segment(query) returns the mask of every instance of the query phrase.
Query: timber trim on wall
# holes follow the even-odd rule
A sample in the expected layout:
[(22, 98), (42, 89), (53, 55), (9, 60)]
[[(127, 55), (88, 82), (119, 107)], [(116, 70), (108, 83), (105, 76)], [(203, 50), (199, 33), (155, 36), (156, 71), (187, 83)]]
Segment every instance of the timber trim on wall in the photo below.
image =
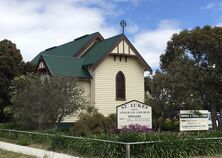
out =
[[(118, 46), (121, 41), (123, 41), (124, 43), (124, 40), (133, 51), (136, 54), (134, 55), (133, 56), (136, 56), (139, 61), (145, 68), (145, 70), (150, 72), (151, 73), (152, 73), (152, 69), (150, 67), (139, 53), (136, 49), (126, 37), (124, 34), (122, 34), (119, 40), (115, 43), (113, 47), (106, 52), (105, 55), (92, 66), (92, 70), (95, 70), (98, 65), (110, 54), (111, 54), (112, 51), (116, 46), (118, 50)], [(121, 53), (115, 53), (115, 55), (121, 55), (119, 54)], [(132, 56), (132, 55), (131, 54), (127, 54), (129, 57), (129, 55)], [(125, 54), (121, 54), (122, 55), (127, 55)]]
[(44, 65), (47, 73), (51, 76), (52, 76), (52, 74), (47, 64), (42, 56), (43, 55), (41, 55), (39, 60), (37, 64), (35, 69), (35, 73), (39, 72), (39, 69), (38, 68), (40, 63), (43, 62)]

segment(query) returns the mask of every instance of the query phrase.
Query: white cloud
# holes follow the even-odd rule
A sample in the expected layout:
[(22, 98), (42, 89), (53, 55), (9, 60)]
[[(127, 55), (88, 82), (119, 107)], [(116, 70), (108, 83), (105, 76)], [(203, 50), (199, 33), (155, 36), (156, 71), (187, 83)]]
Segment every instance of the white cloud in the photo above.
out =
[[(106, 38), (117, 34), (121, 31), (119, 27), (107, 25), (107, 18), (121, 14), (118, 9), (114, 1), (104, 0), (93, 0), (95, 1), (87, 0), (50, 0), (46, 1), (42, 0), (6, 0), (4, 1), (0, 1), (0, 40), (5, 39), (5, 38), (13, 41), (21, 51), (23, 57), (25, 61), (29, 61), (41, 51), (47, 48), (67, 42), (72, 40), (87, 33), (92, 33), (98, 31)], [(135, 46), (151, 67), (155, 69), (159, 66), (159, 58), (160, 54), (164, 53), (164, 49), (166, 48), (166, 43), (170, 38), (172, 34), (179, 31), (180, 29), (177, 22), (172, 20), (162, 20), (157, 29), (150, 29), (141, 31), (140, 28), (137, 24), (131, 24), (127, 27), (127, 31), (129, 31), (133, 37), (133, 42)], [(135, 2), (141, 2), (139, 1), (135, 0)]]
[(128, 24), (130, 25), (126, 27), (127, 32), (131, 33), (132, 34), (138, 33), (140, 28), (139, 27), (138, 25), (131, 23), (133, 24)]
[(137, 6), (142, 2), (146, 0), (112, 0), (115, 2), (119, 2), (130, 3), (134, 5), (135, 6)]
[(167, 45), (167, 41), (169, 41), (172, 35), (173, 34), (178, 32), (181, 30), (178, 26), (178, 22), (177, 22), (173, 20), (162, 20), (159, 25), (158, 28), (154, 29), (146, 30), (139, 33), (135, 36), (133, 42), (135, 46), (139, 52), (144, 58), (147, 62), (152, 68), (154, 70), (158, 68), (159, 66), (159, 59), (160, 55), (164, 53), (164, 49), (165, 50)]
[(205, 6), (200, 8), (203, 10), (208, 10), (214, 8), (216, 5), (216, 3), (210, 3)]
[(208, 3), (207, 5), (200, 8), (202, 10), (217, 10), (221, 11), (222, 9), (222, 2), (210, 2), (212, 3)]
[[(118, 34), (115, 27), (109, 26), (106, 25), (106, 19), (108, 14), (112, 14), (112, 10), (116, 7), (107, 1), (106, 6), (102, 0), (97, 0), (92, 3), (88, 0), (86, 0), (90, 3), (83, 3), (83, 1), (74, 0), (68, 0), (40, 1), (31, 0), (27, 1), (15, 0), (9, 0), (5, 1), (0, 1), (0, 39), (9, 39), (16, 43), (18, 48), (20, 48), (25, 62), (30, 60), (41, 51), (49, 47), (73, 40), (75, 38), (83, 35), (87, 33), (92, 33), (98, 31), (100, 31), (103, 36), (107, 37)], [(93, 4), (93, 3), (100, 1), (99, 5)], [(103, 14), (104, 7), (106, 10), (106, 14)]]

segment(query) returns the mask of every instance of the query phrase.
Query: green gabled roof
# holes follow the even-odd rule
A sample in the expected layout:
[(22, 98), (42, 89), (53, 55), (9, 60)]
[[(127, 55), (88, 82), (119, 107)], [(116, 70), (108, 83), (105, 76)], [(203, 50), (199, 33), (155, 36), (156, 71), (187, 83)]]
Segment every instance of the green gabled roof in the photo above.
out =
[(60, 56), (48, 55), (41, 55), (41, 56), (46, 64), (52, 76), (62, 75), (64, 76), (68, 76), (84, 78), (89, 78), (91, 77), (89, 73), (82, 68), (83, 62), (84, 64), (84, 60), (83, 58), (67, 57)]
[[(77, 77), (84, 78), (89, 78), (91, 77), (87, 69), (88, 65), (92, 65), (92, 69), (95, 69), (105, 58), (118, 44), (121, 40), (125, 40), (131, 45), (132, 45), (125, 36), (126, 35), (121, 34), (107, 39), (103, 39), (103, 37), (97, 32), (92, 34), (83, 36), (75, 40), (65, 44), (59, 46), (55, 48), (51, 48), (40, 53), (32, 60), (32, 63), (37, 64), (40, 59), (44, 60), (50, 74), (53, 75), (60, 75)], [(147, 70), (151, 70), (149, 66), (133, 46), (131, 46), (134, 50), (138, 59), (144, 65)], [(80, 53), (86, 51), (83, 56), (78, 57), (74, 57), (79, 55)], [(95, 43), (91, 46), (92, 42), (95, 42), (96, 40), (97, 42)], [(97, 41), (97, 36), (100, 40)], [(89, 45), (91, 48), (88, 49)]]
[(47, 50), (40, 52), (31, 62), (35, 64), (37, 64), (39, 59), (41, 55), (50, 55), (59, 56), (72, 57), (82, 48), (93, 38), (100, 33), (96, 32), (95, 33), (83, 36), (76, 39), (72, 41), (59, 46), (50, 48)]
[(85, 59), (84, 65), (92, 65), (96, 63), (105, 56), (106, 56), (107, 53), (110, 52), (117, 43), (118, 42), (120, 41), (123, 35), (121, 34), (116, 36), (115, 36), (102, 41), (100, 41), (96, 43), (84, 54), (82, 58), (86, 58)]

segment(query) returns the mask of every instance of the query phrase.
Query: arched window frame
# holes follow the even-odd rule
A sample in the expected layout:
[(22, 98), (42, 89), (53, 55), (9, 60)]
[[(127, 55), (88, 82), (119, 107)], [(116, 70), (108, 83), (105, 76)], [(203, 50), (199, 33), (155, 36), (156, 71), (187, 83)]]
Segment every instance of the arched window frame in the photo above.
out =
[[(126, 100), (126, 87), (125, 76), (123, 72), (121, 71), (119, 71), (116, 75), (116, 100)], [(121, 91), (119, 91), (119, 86), (118, 88), (119, 83), (118, 85), (119, 79), (118, 81), (119, 75), (121, 75), (122, 79), (122, 86), (123, 90)], [(120, 94), (121, 93), (123, 94)]]

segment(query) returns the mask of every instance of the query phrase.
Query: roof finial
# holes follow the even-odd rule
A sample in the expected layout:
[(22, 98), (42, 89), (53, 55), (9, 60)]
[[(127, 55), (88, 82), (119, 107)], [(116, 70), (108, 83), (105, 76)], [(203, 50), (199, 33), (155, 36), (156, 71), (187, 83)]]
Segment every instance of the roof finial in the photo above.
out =
[(125, 28), (127, 24), (125, 20), (121, 20), (120, 25), (122, 28), (122, 34), (124, 34), (124, 28)]

